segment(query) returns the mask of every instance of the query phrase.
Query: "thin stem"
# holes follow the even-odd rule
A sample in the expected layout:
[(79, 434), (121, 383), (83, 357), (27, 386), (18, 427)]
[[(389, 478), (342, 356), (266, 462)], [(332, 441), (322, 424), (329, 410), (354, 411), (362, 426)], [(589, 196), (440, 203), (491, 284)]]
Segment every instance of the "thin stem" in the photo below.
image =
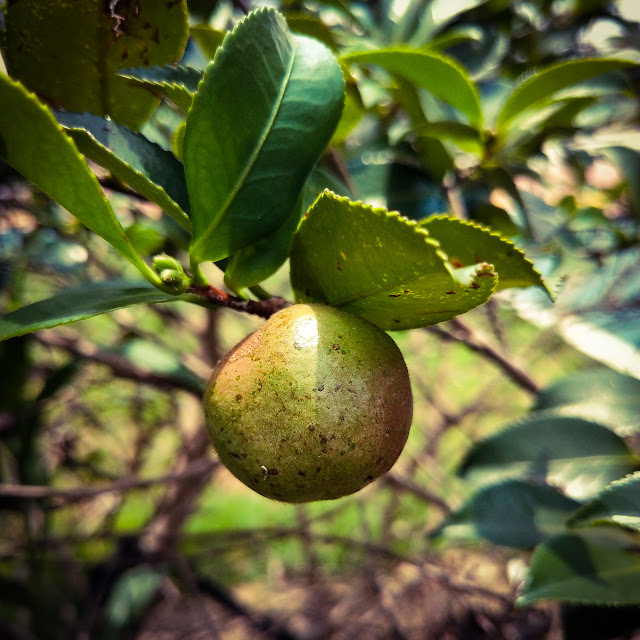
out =
[(266, 319), (278, 311), (292, 305), (292, 303), (280, 297), (275, 296), (264, 300), (242, 300), (210, 285), (204, 286), (194, 283), (188, 287), (187, 292), (188, 293), (201, 297), (220, 306), (247, 313), (259, 316)]

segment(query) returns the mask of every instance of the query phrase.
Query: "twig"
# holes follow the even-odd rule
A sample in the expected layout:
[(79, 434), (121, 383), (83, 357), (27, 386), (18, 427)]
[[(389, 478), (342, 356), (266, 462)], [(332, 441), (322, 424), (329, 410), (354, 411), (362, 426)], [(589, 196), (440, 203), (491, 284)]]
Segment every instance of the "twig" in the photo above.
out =
[(414, 495), (422, 500), (439, 508), (444, 514), (448, 514), (452, 511), (443, 499), (436, 495), (422, 488), (410, 479), (391, 473), (387, 473), (382, 480), (388, 485), (397, 487)]
[(451, 327), (457, 333), (453, 333), (436, 326), (428, 327), (428, 331), (438, 336), (445, 341), (452, 341), (462, 343), (472, 350), (496, 364), (515, 383), (523, 389), (533, 394), (539, 393), (539, 386), (529, 376), (529, 375), (515, 365), (486, 343), (480, 341), (466, 325), (458, 320), (451, 321)]
[(134, 365), (125, 357), (103, 350), (89, 342), (76, 337), (70, 338), (57, 333), (39, 332), (32, 335), (33, 339), (46, 346), (61, 348), (78, 357), (108, 366), (117, 377), (128, 379), (160, 388), (169, 389), (182, 389), (200, 397), (202, 390), (197, 384), (182, 377), (169, 374), (155, 373)]
[(203, 298), (220, 306), (255, 315), (266, 319), (278, 311), (292, 305), (292, 303), (280, 297), (275, 296), (265, 300), (256, 301), (254, 300), (243, 300), (227, 293), (211, 285), (206, 286), (193, 283), (188, 287), (187, 292)]
[(59, 488), (43, 486), (27, 485), (0, 484), (0, 498), (6, 498), (24, 500), (50, 500), (52, 508), (57, 508), (74, 503), (92, 499), (106, 493), (121, 492), (142, 489), (158, 484), (166, 484), (186, 480), (184, 479), (208, 475), (219, 466), (220, 462), (206, 458), (198, 460), (182, 471), (147, 479), (133, 478), (118, 481), (108, 485), (93, 487)]

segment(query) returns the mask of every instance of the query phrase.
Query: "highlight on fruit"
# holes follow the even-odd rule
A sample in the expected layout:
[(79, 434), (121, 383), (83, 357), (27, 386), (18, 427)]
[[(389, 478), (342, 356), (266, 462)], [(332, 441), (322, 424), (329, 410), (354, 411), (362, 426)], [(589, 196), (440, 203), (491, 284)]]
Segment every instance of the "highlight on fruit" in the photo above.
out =
[(215, 448), (223, 464), (241, 481), (259, 494), (276, 500), (294, 503), (334, 499), (357, 492), (390, 469), (404, 448), (412, 421), (412, 397), (409, 376), (402, 354), (392, 339), (382, 330), (365, 320), (334, 308), (319, 304), (296, 304), (276, 313), (264, 325), (233, 348), (214, 369), (204, 396), (205, 421)]

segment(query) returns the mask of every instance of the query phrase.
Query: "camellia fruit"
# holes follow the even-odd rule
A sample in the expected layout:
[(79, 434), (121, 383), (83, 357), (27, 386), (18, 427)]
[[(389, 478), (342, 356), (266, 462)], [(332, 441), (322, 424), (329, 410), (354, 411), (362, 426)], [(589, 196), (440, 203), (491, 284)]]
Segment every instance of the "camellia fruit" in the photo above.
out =
[(302, 502), (333, 499), (356, 492), (390, 469), (398, 458), (406, 442), (412, 419), (412, 397), (408, 372), (400, 350), (387, 334), (367, 321), (331, 307), (318, 304), (297, 304), (281, 310), (229, 352), (213, 371), (203, 400), (206, 424), (221, 461), (242, 482), (263, 496), (286, 502)]

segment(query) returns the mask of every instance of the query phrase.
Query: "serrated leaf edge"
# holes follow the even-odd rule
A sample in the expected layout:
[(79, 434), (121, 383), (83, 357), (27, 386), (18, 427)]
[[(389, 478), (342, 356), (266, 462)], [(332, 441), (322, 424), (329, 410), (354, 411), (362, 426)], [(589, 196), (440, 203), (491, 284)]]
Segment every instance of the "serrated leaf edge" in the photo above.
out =
[[(519, 254), (530, 267), (534, 274), (539, 278), (540, 282), (539, 286), (544, 290), (553, 302), (557, 296), (557, 292), (552, 291), (547, 285), (541, 273), (535, 267), (533, 262), (528, 258), (524, 252), (516, 246), (514, 242), (504, 237), (491, 228), (474, 221), (467, 220), (463, 220), (459, 218), (445, 214), (438, 214), (418, 223), (428, 225), (428, 220), (448, 220), (465, 226), (474, 228), (486, 233), (498, 239), (502, 242), (510, 246), (512, 250)], [(500, 275), (498, 270), (498, 278)]]

